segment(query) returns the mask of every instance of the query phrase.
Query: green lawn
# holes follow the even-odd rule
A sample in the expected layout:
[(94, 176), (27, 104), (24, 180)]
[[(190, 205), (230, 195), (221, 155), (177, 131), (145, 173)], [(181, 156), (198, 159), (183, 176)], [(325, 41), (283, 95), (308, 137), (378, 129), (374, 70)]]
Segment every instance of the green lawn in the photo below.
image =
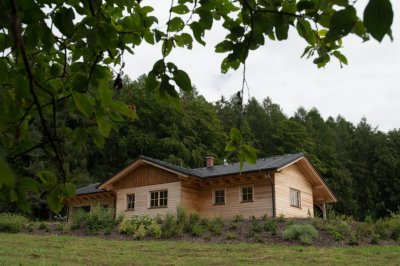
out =
[(320, 248), (296, 246), (292, 247), (277, 245), (249, 244), (204, 244), (184, 242), (162, 241), (125, 241), (107, 240), (95, 237), (47, 236), (40, 236), (21, 234), (10, 234), (0, 233), (0, 265), (158, 265), (228, 265), (281, 264), (300, 265), (321, 264), (328, 265), (337, 264), (356, 265), (400, 265), (400, 246), (379, 246), (332, 248)]

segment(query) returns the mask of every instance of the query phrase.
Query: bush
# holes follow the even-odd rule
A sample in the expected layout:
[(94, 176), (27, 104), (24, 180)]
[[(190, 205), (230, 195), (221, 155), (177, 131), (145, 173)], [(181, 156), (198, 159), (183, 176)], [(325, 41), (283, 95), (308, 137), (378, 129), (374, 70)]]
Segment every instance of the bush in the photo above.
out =
[(71, 229), (77, 229), (81, 228), (87, 219), (88, 215), (89, 214), (81, 209), (77, 209), (75, 210), (74, 211), (72, 217), (71, 225)]
[(204, 233), (206, 229), (204, 226), (198, 223), (199, 224), (193, 224), (195, 225), (191, 226), (191, 232), (189, 232), (193, 235), (191, 236), (199, 237), (203, 236)]
[(189, 216), (189, 224), (192, 226), (200, 222), (201, 220), (200, 215), (196, 212), (191, 212)]
[(233, 221), (237, 223), (239, 223), (243, 221), (244, 220), (243, 215), (235, 215), (234, 220)]
[(258, 220), (253, 216), (251, 216), (250, 219), (251, 226), (250, 231), (251, 229), (254, 233), (258, 233), (262, 231), (262, 226), (260, 221)]
[(65, 223), (63, 227), (63, 230), (62, 230), (64, 234), (69, 234), (71, 230), (71, 224), (69, 223)]
[(137, 229), (134, 234), (134, 238), (137, 239), (144, 239), (146, 237), (147, 233), (147, 231), (144, 224), (140, 224), (140, 225)]
[(123, 219), (121, 223), (119, 224), (119, 228), (118, 228), (120, 233), (129, 235), (134, 233), (136, 229), (136, 226), (132, 223), (130, 219), (125, 219), (127, 218)]
[(166, 238), (168, 238), (174, 236), (182, 236), (183, 234), (183, 229), (184, 229), (182, 225), (178, 225), (178, 222), (176, 216), (168, 212), (161, 226), (162, 236)]
[(228, 240), (233, 240), (237, 237), (236, 236), (233, 232), (227, 232), (226, 231), (225, 236)]
[(297, 240), (304, 244), (309, 245), (313, 243), (314, 239), (318, 236), (318, 232), (315, 228), (315, 227), (310, 224), (296, 224), (288, 226), (284, 231), (283, 234), (283, 238), (290, 241), (294, 241)]
[(273, 235), (276, 235), (277, 229), (277, 224), (276, 220), (272, 219), (269, 219), (264, 222), (264, 229), (266, 232), (270, 232), (272, 236)]
[(359, 238), (357, 234), (354, 234), (352, 233), (348, 242), (349, 245), (359, 245)]
[(208, 221), (208, 229), (215, 235), (219, 235), (221, 234), (224, 227), (224, 222), (222, 218), (220, 217), (214, 217)]
[(44, 222), (41, 222), (38, 227), (39, 230), (46, 230), (44, 231), (49, 232), (50, 230), (50, 228), (48, 224)]
[(369, 237), (374, 233), (375, 227), (373, 223), (369, 223), (363, 222), (358, 224), (356, 229), (357, 235), (361, 236), (362, 237)]
[(160, 238), (162, 234), (160, 223), (159, 225), (157, 222), (153, 222), (153, 224), (152, 222), (148, 228), (149, 234), (154, 237), (156, 238)]
[(26, 228), (28, 232), (32, 232), (34, 229), (34, 224), (33, 223), (29, 223), (27, 224), (26, 224), (25, 228)]
[(62, 223), (60, 223), (55, 226), (55, 230), (60, 231), (62, 231), (64, 227)]
[(378, 235), (380, 239), (386, 239), (389, 235), (387, 226), (385, 221), (381, 219), (380, 219), (376, 221), (375, 226), (375, 234), (377, 234)]
[(88, 213), (88, 214), (86, 218), (86, 225), (87, 229), (90, 234), (96, 234), (101, 230), (108, 229), (106, 230), (111, 230), (115, 227), (116, 223), (116, 221), (113, 214), (111, 210), (104, 208), (99, 205), (95, 207)]
[(179, 205), (178, 207), (177, 205), (176, 214), (178, 224), (185, 226), (186, 225), (187, 215), (186, 210), (183, 206)]
[(335, 240), (337, 241), (342, 240), (349, 236), (351, 231), (351, 228), (349, 224), (345, 220), (341, 220), (339, 221), (331, 221), (327, 224), (325, 225), (325, 229), (328, 234), (329, 235)]
[(0, 232), (6, 232), (17, 233), (21, 231), (23, 229), (24, 225), (28, 223), (28, 219), (24, 216), (20, 214), (2, 213), (0, 215)]
[(390, 237), (395, 240), (399, 240), (400, 238), (400, 213), (398, 214), (392, 213), (390, 217), (386, 220), (387, 227), (390, 233)]

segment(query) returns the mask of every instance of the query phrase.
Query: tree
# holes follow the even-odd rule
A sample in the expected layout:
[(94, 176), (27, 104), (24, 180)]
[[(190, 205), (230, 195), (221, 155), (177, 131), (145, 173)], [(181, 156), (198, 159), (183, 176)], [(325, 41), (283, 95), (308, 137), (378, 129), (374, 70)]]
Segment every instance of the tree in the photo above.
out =
[[(228, 53), (221, 65), (222, 72), (238, 68), (241, 64), (245, 65), (249, 52), (263, 45), (267, 39), (282, 41), (288, 38), (289, 26), (296, 27), (297, 33), (308, 43), (303, 56), (312, 57), (317, 67), (323, 67), (333, 56), (346, 65), (348, 60), (340, 52), (342, 38), (350, 34), (355, 34), (366, 40), (371, 36), (380, 42), (386, 34), (391, 36), (392, 8), (389, 0), (369, 0), (362, 19), (358, 17), (352, 1), (344, 0), (243, 0), (236, 2), (225, 0), (171, 0), (167, 28), (157, 27), (157, 18), (151, 15), (152, 7), (143, 5), (140, 1), (102, 0), (75, 1), (47, 0), (9, 0), (0, 2), (0, 86), (0, 138), (1, 146), (0, 173), (0, 201), (15, 202), (23, 209), (29, 209), (26, 198), (27, 191), (46, 195), (52, 210), (57, 211), (61, 209), (63, 199), (74, 194), (73, 174), (68, 172), (65, 163), (65, 145), (75, 146), (90, 139), (99, 147), (103, 147), (106, 137), (125, 119), (135, 119), (135, 112), (127, 105), (113, 97), (113, 93), (121, 88), (123, 67), (122, 56), (125, 52), (132, 53), (143, 41), (152, 44), (162, 42), (161, 59), (156, 62), (147, 79), (147, 89), (156, 91), (159, 95), (179, 105), (179, 90), (188, 92), (192, 90), (192, 84), (187, 74), (167, 59), (172, 49), (179, 47), (191, 49), (193, 40), (205, 45), (204, 33), (212, 28), (215, 21), (221, 21), (228, 34), (216, 47), (216, 53)], [(53, 161), (53, 169), (37, 171), (34, 175), (23, 177), (18, 170), (10, 167), (24, 155), (41, 148)], [(254, 162), (256, 157), (253, 149), (244, 143), (239, 129), (231, 129), (227, 151), (237, 154), (241, 161)], [(79, 117), (78, 124), (69, 125), (63, 123), (59, 113), (64, 111)], [(30, 131), (34, 120), (39, 122), (40, 138), (36, 139)], [(245, 73), (243, 78), (242, 97), (245, 84)]]

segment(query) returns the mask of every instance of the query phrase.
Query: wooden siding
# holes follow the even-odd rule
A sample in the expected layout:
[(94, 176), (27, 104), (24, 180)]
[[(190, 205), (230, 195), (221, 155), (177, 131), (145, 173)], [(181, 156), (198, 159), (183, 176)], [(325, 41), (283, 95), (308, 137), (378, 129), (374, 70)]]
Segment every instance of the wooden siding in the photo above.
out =
[(199, 191), (199, 185), (191, 184), (186, 183), (188, 182), (182, 182), (181, 193), (181, 202), (184, 207), (189, 211), (198, 211)]
[[(276, 215), (278, 216), (283, 215), (288, 218), (293, 217), (304, 218), (309, 217), (309, 212), (312, 218), (314, 216), (313, 205), (313, 195), (312, 186), (304, 174), (296, 164), (293, 164), (279, 172), (275, 174), (275, 187), (276, 209)], [(301, 204), (300, 208), (291, 206), (290, 201), (290, 188), (295, 189), (300, 191), (300, 198)]]
[[(253, 215), (259, 217), (266, 214), (270, 217), (272, 217), (272, 192), (271, 187), (268, 182), (264, 177), (258, 177), (260, 178), (249, 180), (245, 179), (239, 182), (231, 184), (225, 184), (202, 187), (201, 186), (198, 195), (198, 201), (197, 205), (200, 215), (211, 217), (214, 216), (221, 216), (224, 218), (231, 218), (237, 215), (243, 215), (246, 219)], [(253, 202), (241, 202), (241, 186), (254, 186), (253, 195)], [(225, 205), (214, 205), (213, 198), (214, 189), (225, 188)]]
[(82, 200), (78, 202), (72, 202), (68, 203), (68, 221), (71, 221), (74, 211), (77, 207), (88, 206), (92, 208), (97, 206), (98, 205), (102, 206), (103, 205), (107, 205), (107, 208), (110, 209), (114, 210), (115, 208), (115, 199), (114, 197), (110, 198), (105, 198), (101, 199), (93, 197), (93, 198)]
[(178, 182), (179, 180), (176, 174), (172, 173), (150, 165), (142, 165), (131, 172), (127, 174), (114, 184), (114, 188), (118, 190), (119, 189), (123, 189), (127, 188), (147, 186), (152, 185), (168, 183), (174, 182)]
[[(177, 207), (181, 200), (181, 182), (175, 182), (171, 183), (166, 183), (154, 185), (143, 186), (120, 189), (116, 191), (116, 216), (123, 214), (126, 218), (135, 214), (140, 215), (147, 215), (154, 216), (158, 214), (162, 214), (165, 215), (168, 211), (175, 212)], [(168, 206), (161, 208), (150, 208), (150, 191), (158, 191), (160, 190), (168, 190)], [(133, 211), (127, 210), (127, 195), (135, 193), (135, 207)]]

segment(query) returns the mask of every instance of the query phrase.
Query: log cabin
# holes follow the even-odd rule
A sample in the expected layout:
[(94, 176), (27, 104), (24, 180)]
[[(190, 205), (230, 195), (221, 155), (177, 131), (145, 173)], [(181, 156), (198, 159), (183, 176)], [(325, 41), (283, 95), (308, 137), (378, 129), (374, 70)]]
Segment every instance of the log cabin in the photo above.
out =
[(182, 205), (189, 211), (195, 211), (204, 217), (221, 216), (225, 218), (231, 218), (237, 215), (260, 217), (265, 214), (269, 217), (283, 216), (289, 218), (301, 218), (314, 217), (314, 207), (320, 208), (326, 219), (326, 204), (337, 202), (336, 197), (305, 154), (297, 153), (258, 159), (255, 164), (245, 164), (241, 170), (239, 163), (214, 165), (214, 157), (206, 157), (206, 167), (191, 169), (182, 167), (145, 156), (141, 156), (136, 160), (104, 182), (77, 189), (76, 196), (66, 199), (69, 220), (73, 215), (74, 210), (79, 208), (90, 212), (90, 208), (98, 204), (104, 207), (114, 209), (115, 216), (123, 214), (126, 218), (135, 214), (154, 216), (158, 214), (164, 215), (168, 212), (175, 212), (178, 205)]

